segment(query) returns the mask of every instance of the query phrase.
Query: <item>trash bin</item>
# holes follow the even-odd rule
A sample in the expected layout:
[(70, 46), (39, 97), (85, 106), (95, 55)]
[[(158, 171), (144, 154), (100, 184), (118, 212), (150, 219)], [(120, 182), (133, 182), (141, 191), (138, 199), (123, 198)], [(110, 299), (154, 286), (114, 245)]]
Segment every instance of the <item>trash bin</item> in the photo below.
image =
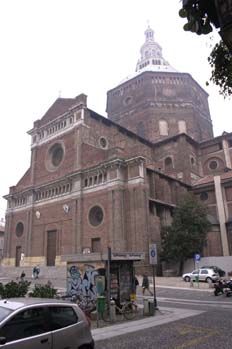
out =
[(199, 282), (199, 276), (195, 276), (195, 282)]
[(104, 296), (99, 296), (97, 300), (98, 304), (98, 311), (99, 313), (103, 313), (105, 309), (106, 299)]
[(155, 312), (154, 300), (149, 300), (148, 305), (149, 303), (149, 316), (154, 316)]
[(143, 299), (143, 314), (144, 316), (149, 315), (149, 306), (148, 299)]

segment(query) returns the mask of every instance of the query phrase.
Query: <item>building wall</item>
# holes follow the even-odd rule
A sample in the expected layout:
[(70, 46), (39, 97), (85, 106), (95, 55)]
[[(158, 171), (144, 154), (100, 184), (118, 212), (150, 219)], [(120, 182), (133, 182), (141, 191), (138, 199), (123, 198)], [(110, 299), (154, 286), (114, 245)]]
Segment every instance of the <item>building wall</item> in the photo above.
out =
[[(144, 72), (138, 76), (118, 86), (107, 93), (107, 112), (110, 119), (154, 142), (167, 137), (179, 133), (178, 121), (184, 120), (186, 123), (187, 133), (193, 138), (198, 141), (209, 139), (213, 137), (212, 125), (208, 106), (207, 95), (203, 89), (195, 82), (189, 74), (178, 73), (152, 72)], [(161, 135), (159, 129), (159, 120), (166, 120), (168, 132), (166, 135)]]

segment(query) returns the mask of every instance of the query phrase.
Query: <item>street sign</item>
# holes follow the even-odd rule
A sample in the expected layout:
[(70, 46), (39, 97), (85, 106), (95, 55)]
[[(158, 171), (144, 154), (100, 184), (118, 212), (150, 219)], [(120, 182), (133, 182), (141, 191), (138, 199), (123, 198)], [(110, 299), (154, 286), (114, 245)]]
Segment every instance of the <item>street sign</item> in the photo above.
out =
[(150, 264), (157, 265), (157, 249), (156, 244), (149, 244), (149, 262)]
[(195, 254), (194, 258), (196, 262), (198, 262), (202, 259), (201, 258), (200, 254)]

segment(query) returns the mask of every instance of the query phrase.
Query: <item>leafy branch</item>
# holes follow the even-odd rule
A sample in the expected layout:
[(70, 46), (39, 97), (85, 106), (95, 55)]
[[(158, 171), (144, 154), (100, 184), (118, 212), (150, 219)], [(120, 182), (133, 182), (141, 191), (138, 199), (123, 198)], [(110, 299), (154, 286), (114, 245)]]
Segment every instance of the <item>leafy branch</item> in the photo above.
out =
[[(219, 93), (223, 95), (225, 99), (227, 97), (228, 97), (232, 95), (232, 55), (229, 51), (227, 47), (223, 42), (224, 41), (220, 41), (220, 42), (216, 44), (208, 58), (208, 61), (212, 69), (211, 77), (210, 80), (218, 86), (219, 86)], [(209, 84), (207, 81), (207, 85)]]
[[(218, 28), (220, 27), (215, 1), (209, 0), (182, 0), (182, 7), (179, 11), (179, 16), (187, 19), (187, 23), (184, 24), (183, 28), (185, 31), (189, 31), (195, 33), (199, 35), (204, 34), (206, 35), (213, 31), (213, 27)], [(227, 46), (225, 42), (221, 41), (214, 46), (214, 47), (208, 58), (208, 61), (212, 69), (210, 80), (219, 87), (219, 93), (223, 95), (225, 98), (231, 96), (232, 92), (232, 53)], [(206, 82), (206, 85), (209, 85), (209, 82)]]

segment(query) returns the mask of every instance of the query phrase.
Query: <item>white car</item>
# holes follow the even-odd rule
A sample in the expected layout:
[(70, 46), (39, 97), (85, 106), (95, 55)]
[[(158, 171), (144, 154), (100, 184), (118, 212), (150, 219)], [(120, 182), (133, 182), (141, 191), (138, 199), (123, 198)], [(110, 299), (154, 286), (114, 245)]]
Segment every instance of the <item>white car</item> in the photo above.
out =
[(0, 347), (12, 349), (62, 349), (66, 348), (73, 349), (81, 349), (83, 348), (94, 349), (94, 341), (92, 337), (90, 327), (87, 319), (82, 311), (76, 304), (52, 299), (30, 298), (19, 298), (0, 300)]
[(207, 268), (201, 268), (199, 269), (193, 270), (192, 272), (183, 274), (182, 277), (184, 281), (189, 282), (192, 280), (193, 281), (200, 281), (211, 282), (215, 281), (219, 278), (219, 274), (214, 271), (213, 269)]

